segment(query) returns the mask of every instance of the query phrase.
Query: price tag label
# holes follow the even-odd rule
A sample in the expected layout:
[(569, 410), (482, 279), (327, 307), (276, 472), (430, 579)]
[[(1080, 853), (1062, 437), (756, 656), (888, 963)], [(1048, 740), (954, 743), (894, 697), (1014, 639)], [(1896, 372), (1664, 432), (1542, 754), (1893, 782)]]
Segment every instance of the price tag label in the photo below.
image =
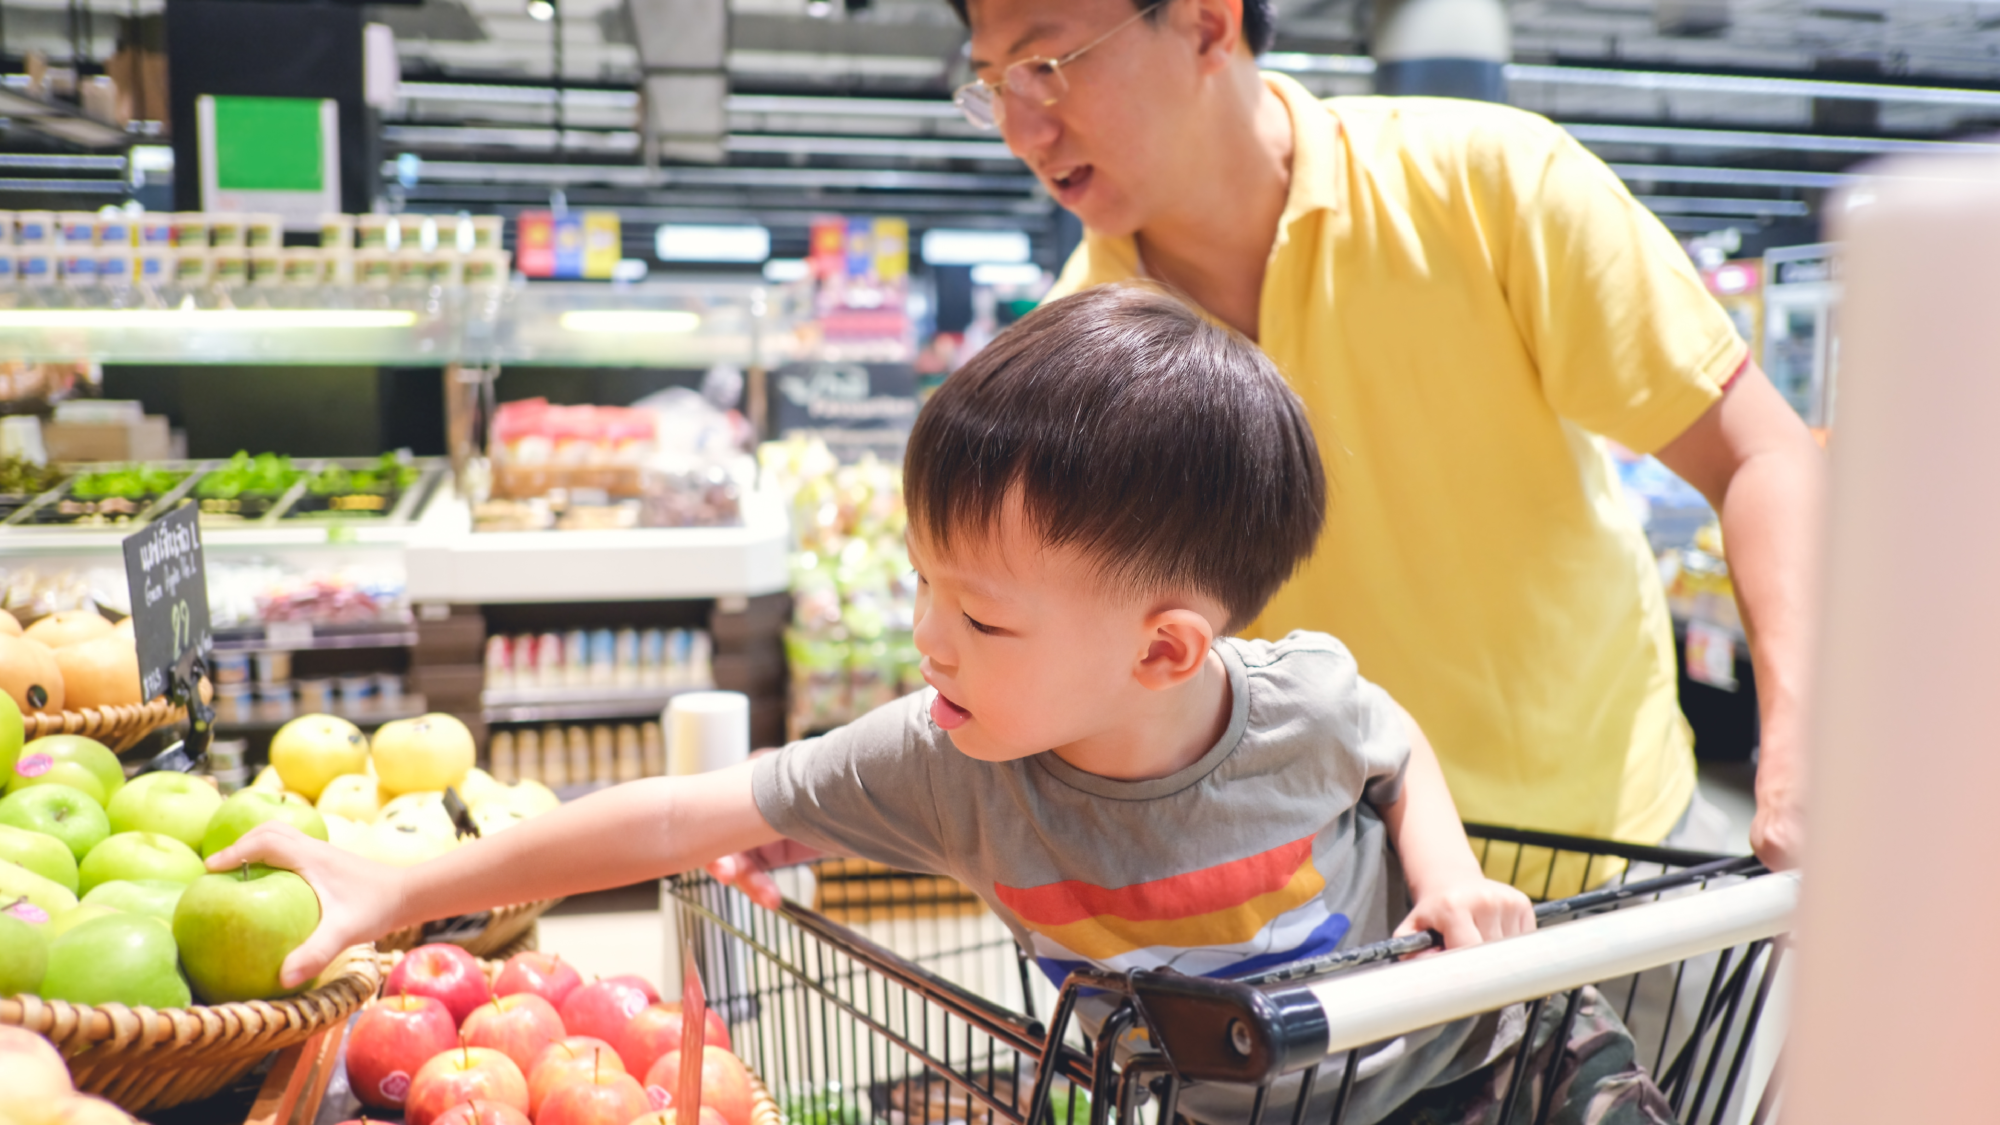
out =
[(265, 629), (265, 643), (275, 649), (295, 649), (310, 648), (314, 638), (313, 624), (309, 621), (277, 621), (267, 623)]
[(176, 509), (122, 541), (140, 666), (142, 697), (149, 700), (166, 694), (174, 665), (191, 650), (206, 654), (213, 648), (206, 593), (204, 552), (195, 504)]

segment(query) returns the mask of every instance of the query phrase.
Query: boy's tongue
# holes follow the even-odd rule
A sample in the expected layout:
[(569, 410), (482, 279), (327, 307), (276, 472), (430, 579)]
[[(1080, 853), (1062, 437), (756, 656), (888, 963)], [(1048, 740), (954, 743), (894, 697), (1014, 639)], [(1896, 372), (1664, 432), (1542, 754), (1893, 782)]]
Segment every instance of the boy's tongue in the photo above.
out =
[(937, 694), (934, 699), (930, 709), (932, 718), (941, 729), (948, 731), (954, 730), (964, 725), (970, 719), (970, 713), (945, 698), (942, 694)]

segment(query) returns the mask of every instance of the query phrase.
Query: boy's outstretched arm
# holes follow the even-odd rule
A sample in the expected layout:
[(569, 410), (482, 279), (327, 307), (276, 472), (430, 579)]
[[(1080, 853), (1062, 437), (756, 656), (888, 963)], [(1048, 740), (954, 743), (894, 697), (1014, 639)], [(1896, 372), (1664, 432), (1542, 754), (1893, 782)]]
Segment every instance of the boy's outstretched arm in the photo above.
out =
[(321, 922), (310, 938), (287, 958), (280, 978), (288, 988), (317, 975), (342, 949), (405, 926), (494, 907), (632, 884), (696, 868), (717, 857), (761, 846), (781, 837), (765, 823), (752, 798), (750, 762), (712, 773), (685, 777), (643, 779), (601, 791), (414, 867), (398, 868), (346, 852), (276, 822), (266, 822), (208, 860), (210, 871), (224, 871), (252, 861), (296, 871), (312, 885), (320, 901)]
[(1531, 901), (1515, 888), (1486, 878), (1471, 849), (1433, 749), (1413, 719), (1405, 712), (1403, 716), (1410, 732), (1410, 749), (1400, 800), (1379, 810), (1400, 857), (1410, 889), (1413, 908), (1394, 933), (1399, 936), (1431, 928), (1443, 937), (1446, 949), (1462, 948), (1536, 929)]

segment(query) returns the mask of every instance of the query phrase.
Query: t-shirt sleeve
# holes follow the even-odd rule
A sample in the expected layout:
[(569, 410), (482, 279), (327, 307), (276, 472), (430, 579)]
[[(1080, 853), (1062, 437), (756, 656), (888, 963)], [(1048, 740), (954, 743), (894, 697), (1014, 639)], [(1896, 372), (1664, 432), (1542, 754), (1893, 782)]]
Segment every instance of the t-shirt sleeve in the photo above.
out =
[(1521, 113), (1509, 129), (1496, 130), (1474, 143), (1494, 175), (1486, 181), (1509, 200), (1499, 209), (1508, 224), (1493, 240), (1505, 247), (1501, 273), (1515, 321), (1539, 368), (1544, 395), (1558, 415), (1638, 451), (1651, 453), (1680, 435), (1715, 401), (1748, 355), (1748, 347), (1704, 285), (1683, 249), (1606, 165), (1556, 125)]
[[(1323, 633), (1295, 631), (1279, 642), (1234, 641), (1279, 702), (1276, 709), (1264, 710), (1261, 722), (1308, 731), (1315, 755), (1330, 754), (1333, 787), (1349, 802), (1364, 799), (1379, 808), (1400, 799), (1410, 748), (1409, 728), (1402, 711), (1384, 689), (1363, 677), (1353, 655), (1340, 640)], [(1252, 710), (1259, 709), (1259, 689), (1252, 685)]]
[(753, 797), (768, 825), (785, 836), (827, 852), (866, 859), (900, 869), (942, 874), (948, 872), (927, 747), (917, 739), (920, 706), (928, 693), (919, 693), (891, 702), (826, 735), (796, 742), (758, 761), (753, 772)]
[(1408, 728), (1401, 711), (1384, 689), (1357, 676), (1351, 707), (1353, 732), (1349, 737), (1349, 749), (1361, 766), (1365, 780), (1362, 791), (1364, 798), (1378, 809), (1400, 800), (1410, 749)]

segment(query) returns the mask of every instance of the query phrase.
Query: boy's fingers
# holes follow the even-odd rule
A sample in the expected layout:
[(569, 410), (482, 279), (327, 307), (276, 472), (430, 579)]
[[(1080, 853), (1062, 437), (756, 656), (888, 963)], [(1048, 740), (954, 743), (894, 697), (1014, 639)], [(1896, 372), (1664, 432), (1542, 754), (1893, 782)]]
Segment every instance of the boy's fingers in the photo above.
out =
[(295, 870), (298, 864), (296, 842), (307, 839), (296, 827), (280, 821), (267, 821), (253, 828), (229, 847), (210, 856), (205, 863), (210, 872), (226, 871), (253, 862)]

